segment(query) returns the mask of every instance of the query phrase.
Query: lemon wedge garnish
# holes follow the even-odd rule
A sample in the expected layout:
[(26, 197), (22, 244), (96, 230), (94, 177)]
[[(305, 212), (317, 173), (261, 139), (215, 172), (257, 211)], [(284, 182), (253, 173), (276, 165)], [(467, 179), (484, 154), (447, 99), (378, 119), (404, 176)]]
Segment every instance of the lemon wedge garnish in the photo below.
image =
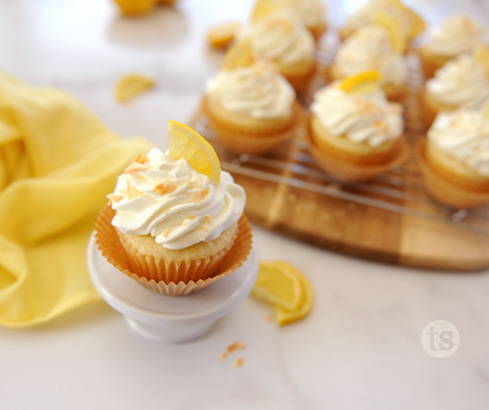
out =
[(241, 26), (241, 22), (232, 21), (230, 22), (225, 22), (212, 27), (211, 27), (207, 33), (207, 40), (209, 45), (214, 48), (219, 49), (223, 49), (228, 47), (234, 40), (237, 33)]
[(293, 266), (287, 263), (278, 261), (261, 263), (257, 280), (251, 294), (259, 300), (264, 301), (273, 305), (276, 313), (276, 320), (279, 325), (285, 325), (298, 320), (306, 316), (311, 310), (313, 303), (313, 295), (310, 283), (304, 275), (297, 269)]
[(251, 21), (256, 22), (284, 8), (284, 2), (285, 3), (289, 3), (282, 0), (257, 0), (252, 11), (251, 16)]
[(222, 69), (230, 71), (245, 67), (251, 66), (255, 61), (255, 57), (253, 49), (251, 38), (247, 38), (233, 45), (226, 53), (223, 60)]
[(211, 182), (218, 184), (220, 177), (220, 164), (218, 156), (212, 146), (197, 132), (191, 128), (185, 125), (175, 121), (169, 121), (168, 132), (168, 136), (169, 152), (173, 159), (177, 160), (181, 158), (185, 159), (193, 169), (207, 176)]
[(134, 16), (146, 13), (153, 9), (156, 4), (157, 0), (115, 0), (115, 2), (118, 6), (121, 12), (125, 15), (130, 16)]
[(344, 78), (339, 84), (339, 88), (344, 92), (352, 94), (355, 93), (362, 93), (370, 91), (376, 88), (380, 83), (381, 77), (378, 71), (373, 70), (369, 70)]
[(401, 32), (399, 23), (391, 16), (385, 12), (379, 11), (372, 16), (372, 22), (377, 25), (385, 29), (389, 36), (391, 43), (393, 47), (396, 52), (401, 53), (404, 51), (405, 43), (405, 38)]

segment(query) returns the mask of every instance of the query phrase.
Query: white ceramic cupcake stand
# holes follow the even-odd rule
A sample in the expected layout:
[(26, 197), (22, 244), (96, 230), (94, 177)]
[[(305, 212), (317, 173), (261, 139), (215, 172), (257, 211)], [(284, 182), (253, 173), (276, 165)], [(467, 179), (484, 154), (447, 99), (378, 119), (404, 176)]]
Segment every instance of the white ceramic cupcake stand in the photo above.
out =
[(87, 250), (88, 267), (93, 284), (104, 300), (123, 315), (130, 328), (137, 333), (147, 338), (166, 343), (177, 343), (195, 340), (204, 335), (216, 321), (230, 313), (247, 298), (254, 284), (258, 269), (258, 258), (253, 248), (245, 263), (237, 270), (201, 290), (186, 296), (167, 296), (158, 294), (146, 288), (136, 281), (122, 273), (105, 260), (96, 247), (94, 235), (92, 233)]

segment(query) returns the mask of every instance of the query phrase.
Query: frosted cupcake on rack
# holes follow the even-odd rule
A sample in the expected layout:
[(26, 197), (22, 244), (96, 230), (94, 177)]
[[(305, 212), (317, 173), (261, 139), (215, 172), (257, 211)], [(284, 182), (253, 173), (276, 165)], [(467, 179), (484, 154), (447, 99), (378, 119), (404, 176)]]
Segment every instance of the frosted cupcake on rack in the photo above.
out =
[(297, 91), (306, 88), (315, 72), (316, 67), (315, 56), (315, 49), (313, 37), (303, 25), (293, 14), (288, 11), (274, 13), (266, 16), (244, 29), (240, 36), (240, 40), (249, 39), (255, 56), (259, 59), (270, 61), (278, 68), (280, 72)]
[(325, 4), (320, 0), (257, 0), (253, 8), (251, 16), (251, 21), (256, 22), (269, 15), (277, 12), (284, 11), (290, 12), (298, 18), (301, 22), (309, 31), (316, 40), (319, 40), (327, 29), (326, 10)]
[(424, 180), (428, 191), (434, 198), (451, 207), (458, 208), (474, 207), (479, 206), (489, 201), (489, 121), (486, 114), (480, 110), (463, 109), (449, 113), (440, 113), (427, 134), (428, 138), (419, 142), (417, 149), (418, 158), (422, 168)]
[(208, 81), (207, 89), (202, 101), (202, 108), (211, 128), (223, 145), (233, 152), (242, 153), (265, 153), (293, 136), (302, 120), (302, 111), (296, 99), (294, 90), (273, 64), (255, 59), (252, 52), (250, 39), (247, 39), (237, 44), (226, 55), (222, 69), (216, 76)]
[(399, 33), (394, 33), (378, 25), (371, 25), (360, 29), (351, 36), (341, 45), (331, 69), (331, 75), (334, 80), (339, 80), (344, 78), (364, 71), (375, 70), (380, 73), (382, 80), (381, 85), (384, 92), (389, 99), (394, 100), (401, 100), (406, 90), (406, 67), (404, 59), (401, 54), (402, 44), (399, 40)]
[(431, 125), (437, 114), (444, 111), (450, 112), (462, 108), (480, 108), (489, 97), (489, 80), (486, 67), (478, 61), (474, 56), (469, 54), (460, 56), (448, 63), (436, 72), (435, 77), (426, 82), (422, 97), (423, 101), (423, 108), (425, 120), (427, 126)]
[(369, 71), (335, 82), (315, 93), (309, 127), (309, 140), (311, 152), (320, 166), (338, 180), (348, 182), (367, 180), (398, 164), (404, 159), (406, 148), (402, 137), (403, 125), (400, 105), (388, 102), (379, 86), (380, 78), (377, 72)]
[(368, 3), (347, 17), (345, 24), (340, 30), (339, 34), (341, 40), (345, 40), (357, 30), (371, 24), (376, 16), (380, 13), (390, 16), (395, 22), (405, 40), (405, 47), (404, 51), (408, 50), (413, 39), (424, 32), (426, 25), (422, 17), (412, 9), (408, 7), (400, 0), (370, 0)]
[(420, 48), (419, 52), (424, 73), (426, 78), (430, 78), (434, 75), (436, 71), (450, 61), (465, 53), (470, 53), (473, 49), (481, 40), (484, 33), (483, 29), (470, 18), (462, 16), (456, 16), (446, 20), (433, 32), (424, 45)]
[(182, 124), (170, 121), (169, 134), (169, 149), (166, 153), (155, 148), (135, 159), (118, 179), (114, 192), (108, 196), (110, 202), (101, 212), (96, 227), (98, 247), (107, 260), (120, 270), (149, 288), (161, 293), (174, 294), (184, 294), (207, 285), (240, 265), (246, 258), (251, 246), (251, 233), (243, 212), (245, 201), (245, 194), (242, 188), (234, 182), (230, 174), (220, 170), (219, 161), (213, 149), (198, 133)]

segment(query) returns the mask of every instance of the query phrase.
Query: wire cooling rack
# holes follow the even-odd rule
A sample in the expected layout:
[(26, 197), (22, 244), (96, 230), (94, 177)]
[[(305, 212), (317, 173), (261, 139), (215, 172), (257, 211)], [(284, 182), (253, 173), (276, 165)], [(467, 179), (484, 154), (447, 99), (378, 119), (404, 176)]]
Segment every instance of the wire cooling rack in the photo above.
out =
[[(314, 193), (394, 213), (447, 224), (454, 224), (458, 227), (489, 236), (489, 207), (456, 210), (450, 209), (430, 198), (424, 187), (420, 171), (413, 154), (403, 164), (367, 182), (359, 183), (339, 183), (318, 167), (309, 152), (307, 140), (299, 137), (292, 140), (293, 147), (283, 146), (264, 156), (245, 154), (233, 154), (221, 147), (202, 114), (195, 119), (195, 126), (219, 151), (222, 167), (231, 173), (250, 177), (258, 180), (287, 185), (296, 189)], [(405, 57), (408, 70), (408, 94), (404, 102), (405, 137), (412, 145), (416, 139), (423, 137), (423, 122), (418, 99), (419, 92), (424, 82), (417, 55), (411, 54)], [(329, 35), (319, 46), (318, 55), (318, 74), (311, 84), (310, 88), (299, 97), (305, 107), (309, 107), (315, 91), (326, 84), (324, 73), (335, 55), (336, 39)]]

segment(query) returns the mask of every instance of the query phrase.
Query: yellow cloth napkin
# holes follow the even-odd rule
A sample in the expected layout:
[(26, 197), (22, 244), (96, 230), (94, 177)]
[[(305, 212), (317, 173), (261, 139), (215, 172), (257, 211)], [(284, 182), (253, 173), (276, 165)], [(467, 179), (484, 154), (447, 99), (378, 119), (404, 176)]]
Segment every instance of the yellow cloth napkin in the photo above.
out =
[(122, 140), (108, 130), (77, 101), (65, 93), (54, 89), (29, 87), (0, 72), (0, 326), (21, 327), (42, 323), (76, 306), (98, 298), (88, 276), (85, 256), (87, 240), (92, 229), (96, 214), (105, 201), (105, 197), (113, 188), (117, 176), (137, 153), (146, 151), (151, 145), (143, 139)]

